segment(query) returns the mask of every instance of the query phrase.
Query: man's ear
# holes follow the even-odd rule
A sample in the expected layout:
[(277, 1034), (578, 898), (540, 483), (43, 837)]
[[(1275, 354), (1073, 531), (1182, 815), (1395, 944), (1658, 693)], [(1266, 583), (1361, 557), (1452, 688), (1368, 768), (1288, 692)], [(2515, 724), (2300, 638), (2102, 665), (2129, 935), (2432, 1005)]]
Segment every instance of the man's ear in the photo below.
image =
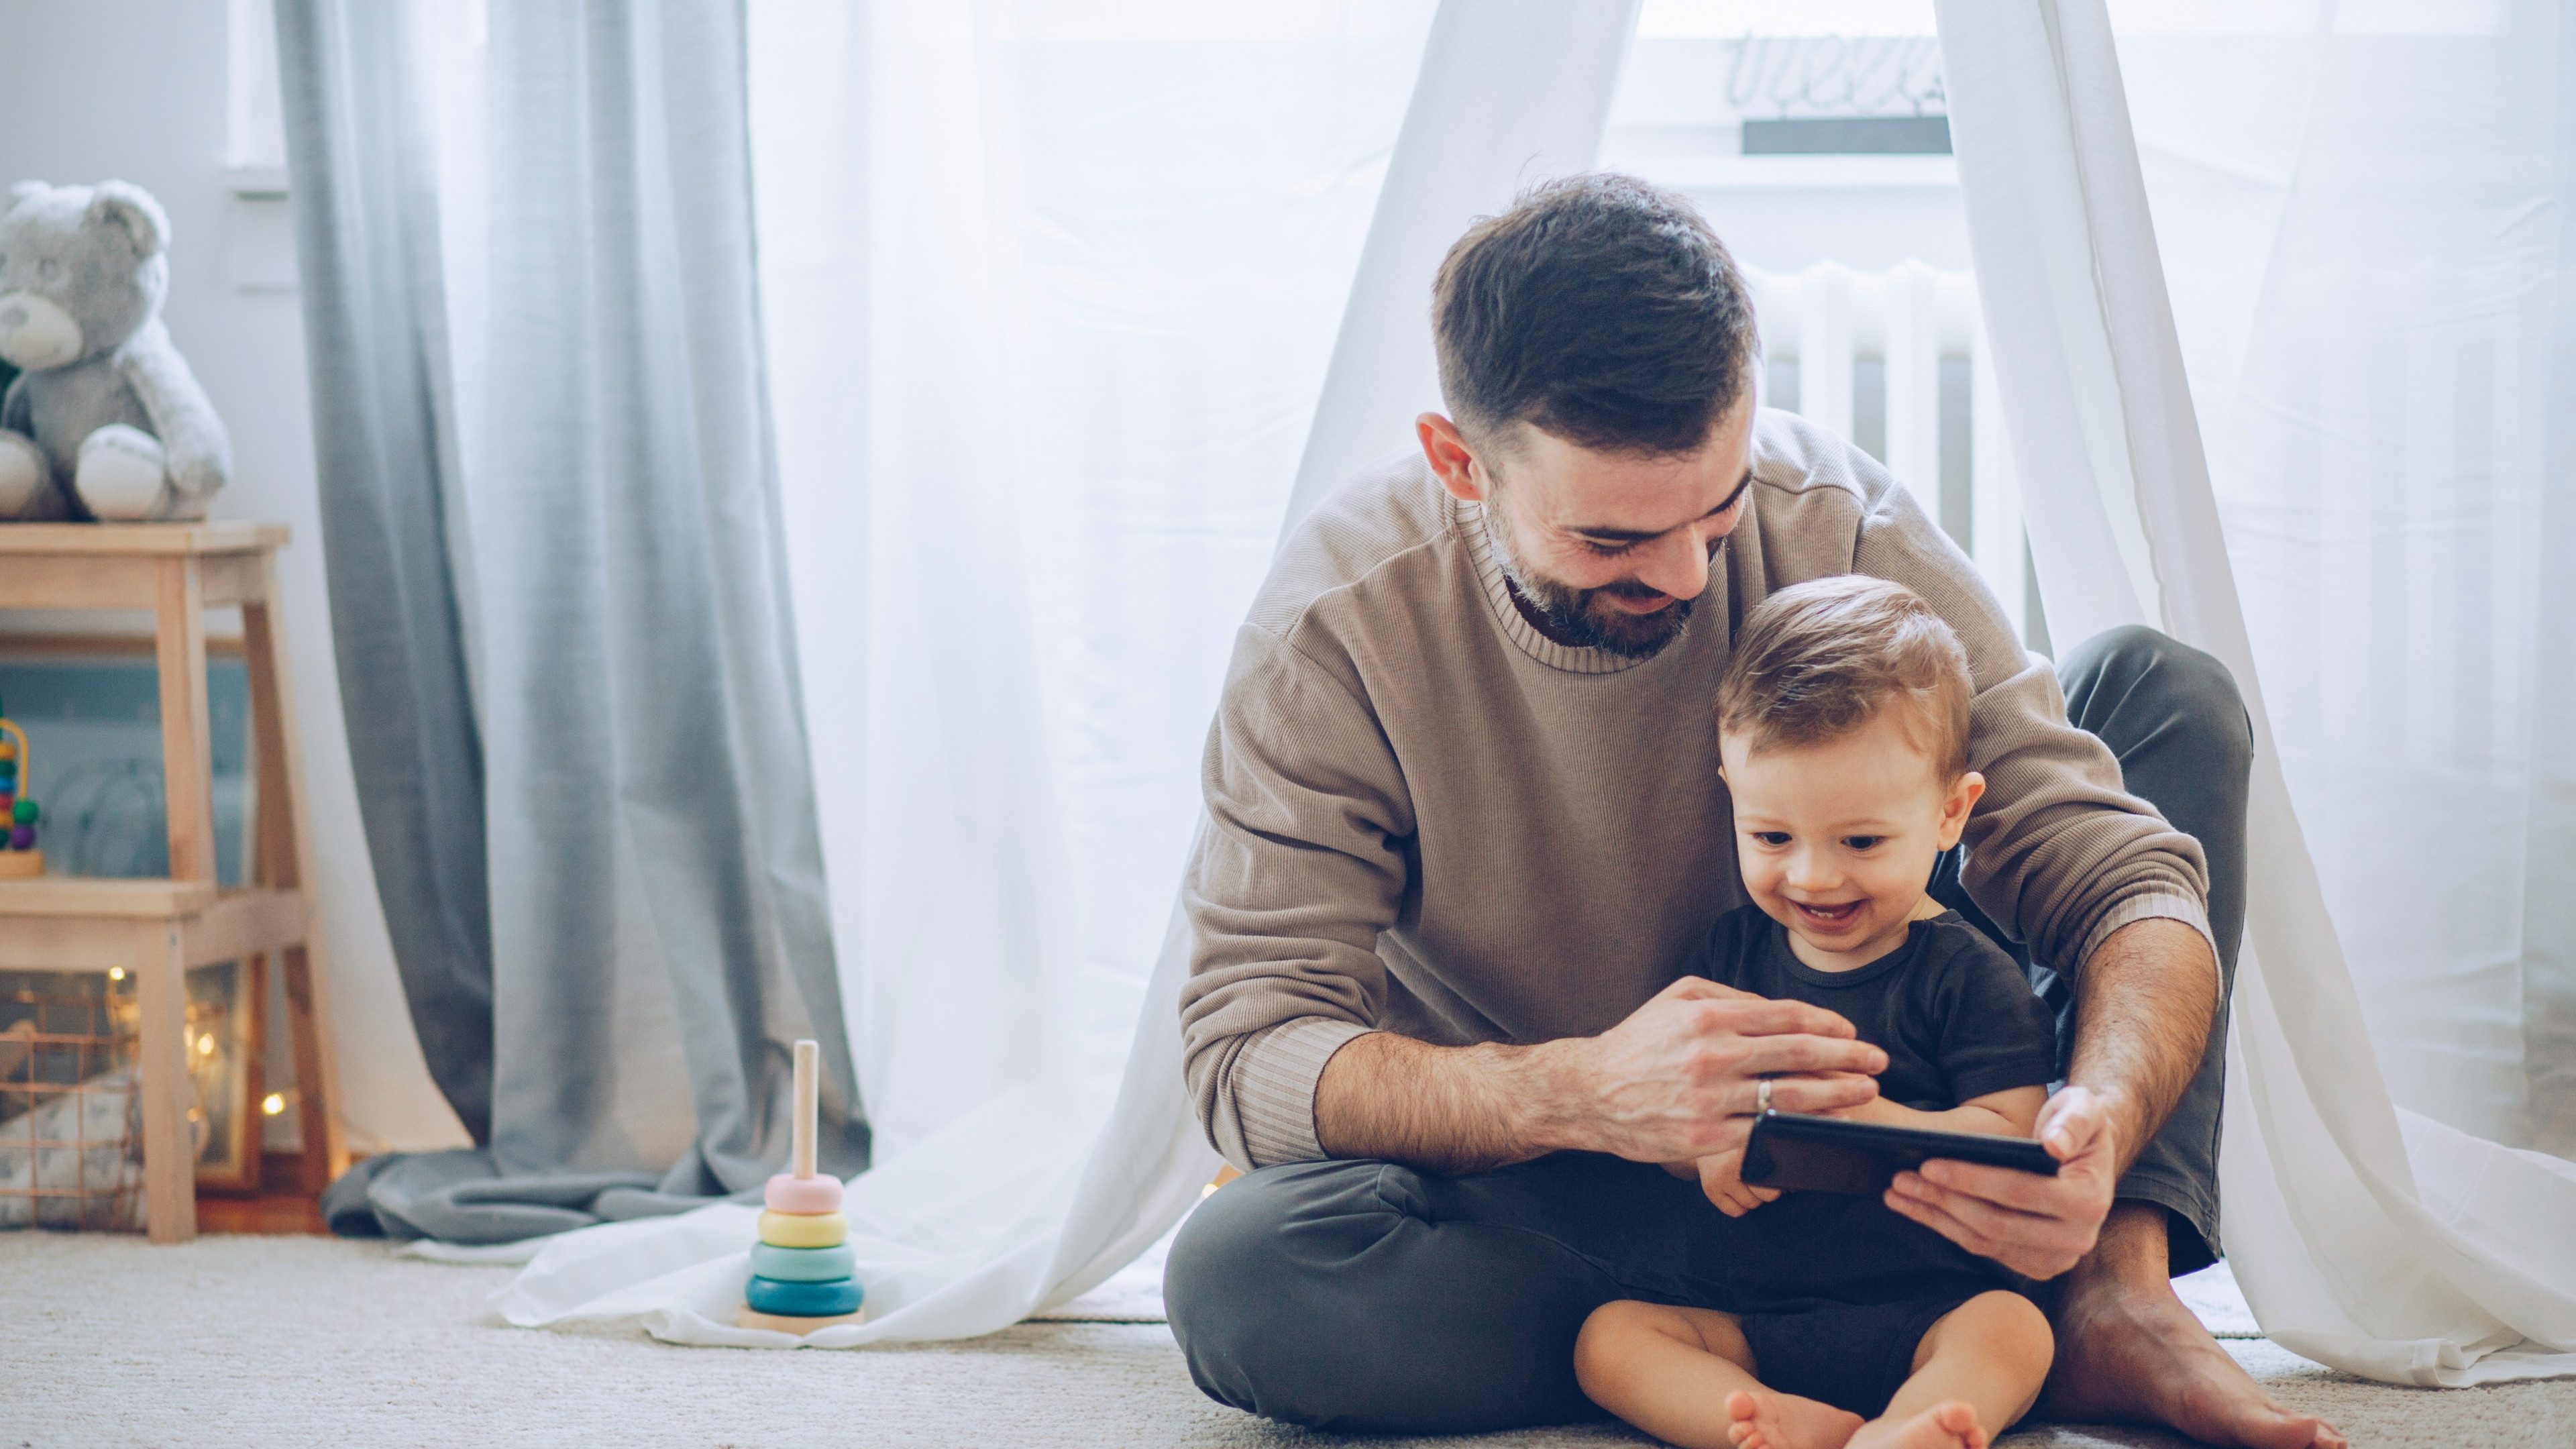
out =
[(1417, 436), (1430, 468), (1449, 492), (1462, 502), (1480, 503), (1485, 500), (1486, 489), (1469, 446), (1455, 423), (1443, 414), (1426, 412), (1417, 417)]
[(1952, 785), (1945, 799), (1939, 837), (1940, 847), (1946, 850), (1957, 844), (1976, 803), (1984, 792), (1986, 783), (1981, 773), (1969, 771), (1964, 773)]

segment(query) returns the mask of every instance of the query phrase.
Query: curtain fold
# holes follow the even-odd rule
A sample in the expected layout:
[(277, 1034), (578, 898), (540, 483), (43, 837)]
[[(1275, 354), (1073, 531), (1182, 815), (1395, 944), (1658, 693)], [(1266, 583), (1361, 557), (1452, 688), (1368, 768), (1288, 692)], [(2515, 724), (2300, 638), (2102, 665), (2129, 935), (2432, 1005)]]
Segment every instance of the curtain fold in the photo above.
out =
[[(2393, 1105), (2290, 790), (2231, 563), (2166, 284), (2104, 0), (1937, 0), (1954, 133), (1980, 285), (2051, 631), (2067, 637), (2141, 618), (2221, 658), (2242, 686), (2256, 733), (2247, 940), (2238, 968), (2222, 1174), (2227, 1255), (2265, 1332), (2288, 1348), (2339, 1368), (2387, 1381), (2450, 1386), (2576, 1371), (2576, 1166), (2501, 1146)], [(2204, 89), (2196, 99), (2222, 116), (2230, 94)]]
[(381, 885), (407, 979), (463, 984), (412, 998), (433, 1072), (489, 1094), (476, 1150), (369, 1160), (333, 1190), (334, 1225), (482, 1244), (685, 1207), (756, 1188), (786, 1156), (791, 1042), (812, 1035), (824, 1043), (823, 1162), (845, 1174), (867, 1165), (869, 1145), (843, 1029), (803, 727), (765, 390), (752, 226), (742, 12), (732, 5), (446, 7), (280, 0), (277, 15), (308, 315), (316, 325), (312, 380), (343, 683)]
[[(1148, 1248), (1194, 1204), (1217, 1166), (1182, 1087), (1177, 1007), (1191, 940), (1171, 891), (1198, 808), (1193, 764), (1236, 619), (1268, 555), (1281, 505), (1295, 518), (1330, 484), (1319, 458), (1362, 460), (1410, 444), (1412, 416), (1438, 402), (1428, 336), (1429, 284), (1441, 252), (1476, 212), (1500, 210), (1521, 185), (1592, 164), (1634, 6), (1445, 0), (1429, 24), (1356, 40), (1340, 27), (1376, 7), (1276, 7), (1257, 20), (1204, 20), (1206, 30), (1245, 34), (1230, 71), (1168, 58), (1205, 36), (1198, 22), (1163, 27), (1141, 64), (1039, 5), (891, 6), (887, 29), (848, 36), (807, 6), (790, 68), (841, 45), (922, 88), (906, 150), (991, 170), (993, 191), (873, 221), (859, 253), (796, 262), (810, 296), (876, 301), (866, 342), (835, 355), (773, 307), (773, 346), (847, 377), (866, 367), (887, 400), (858, 413), (856, 453), (887, 474), (853, 479), (817, 426), (781, 419), (785, 452), (818, 468), (789, 498), (816, 569), (830, 568), (829, 539), (902, 549), (924, 485), (960, 472), (949, 449), (905, 449), (922, 419), (887, 415), (913, 372), (947, 377), (982, 339), (1035, 398), (978, 392), (970, 455), (1007, 471), (954, 485), (993, 490), (933, 514), (978, 522), (1022, 508), (1071, 559), (1037, 555), (1027, 566), (1103, 630), (1205, 626), (1205, 667), (1188, 693), (1157, 701), (1176, 740), (1148, 785), (1118, 772), (1115, 795), (1086, 795), (1102, 763), (1078, 753), (1045, 807), (985, 839), (970, 815), (924, 837), (918, 853), (945, 860), (956, 839), (1007, 860), (966, 865), (985, 916), (955, 923), (905, 914), (922, 889), (888, 890), (919, 866), (881, 833), (930, 785), (911, 778), (871, 793), (831, 838), (840, 940), (867, 942), (849, 969), (878, 975), (853, 1034), (880, 1037), (957, 976), (1009, 970), (1032, 994), (1053, 988), (1052, 960), (1000, 959), (986, 945), (1039, 909), (989, 885), (1030, 858), (1030, 834), (1078, 825), (1093, 832), (1047, 860), (1049, 890), (1102, 912), (1076, 929), (1156, 927), (1123, 966), (1153, 965), (1137, 991), (1074, 1008), (1137, 1003), (1102, 1041), (1125, 1049), (1100, 1066), (1063, 1043), (960, 1113), (968, 1074), (944, 1062), (934, 1117), (850, 1188), (846, 1204), (873, 1317), (803, 1338), (816, 1347), (985, 1334), (1087, 1291)], [(624, 1321), (671, 1341), (786, 1347), (800, 1340), (733, 1326), (754, 1214), (727, 1204), (667, 1223), (614, 1225), (555, 1239), (494, 1304), (522, 1326)], [(1131, 695), (1164, 687), (1041, 602), (1038, 659), (1076, 666), (1031, 691), (1033, 708), (1059, 709), (1097, 689), (1114, 698), (1055, 720), (1058, 738), (1092, 739)], [(1337, 236), (1310, 221), (1311, 199), (1369, 174), (1392, 134), (1386, 186), (1366, 235), (1327, 369), (1310, 288), (1326, 277), (1305, 254)], [(1115, 497), (1169, 485), (1187, 499), (1241, 486), (1241, 472), (1274, 457), (1278, 472), (1218, 525), (1156, 506), (1143, 517), (1149, 555), (1108, 518), (1019, 485), (1015, 465), (1068, 491), (1087, 484)], [(811, 709), (852, 711), (872, 753), (883, 749), (887, 689), (923, 696), (936, 726), (956, 684), (922, 664), (816, 687)], [(939, 641), (948, 616), (853, 588), (845, 570), (797, 584), (838, 599), (851, 634), (887, 649), (885, 612)], [(825, 184), (882, 160), (797, 127), (781, 163)], [(1423, 55), (1400, 129), (1352, 106), (1353, 88)], [(1186, 804), (1165, 831), (1112, 833), (1094, 817), (1150, 787)], [(935, 335), (867, 278), (898, 256), (917, 262), (905, 279), (951, 311)], [(1291, 489), (1296, 432), (1273, 434), (1321, 391)], [(1001, 584), (980, 576), (957, 606), (983, 618)], [(827, 122), (863, 137), (885, 118), (864, 109)], [(943, 260), (908, 249), (906, 229), (943, 239)], [(1304, 349), (1313, 371), (1283, 375), (1271, 354)], [(1124, 346), (1114, 338), (1206, 339), (1202, 348)], [(1188, 248), (1187, 270), (1164, 270), (1157, 246)], [(1532, 78), (1530, 90), (1481, 83), (1495, 72)], [(924, 397), (910, 409), (936, 421), (952, 403)], [(1080, 154), (1055, 156), (1046, 144), (1068, 131)], [(1080, 81), (1048, 68), (1057, 57), (1080, 62)], [(1462, 77), (1462, 52), (1497, 68)], [(1318, 178), (1282, 158), (1334, 164)], [(805, 190), (762, 203), (804, 207)], [(1223, 96), (1192, 91), (1221, 75)], [(989, 552), (1011, 535), (975, 534)]]
[(278, 0), (277, 23), (318, 466), (325, 563), (340, 684), (352, 716), (349, 736), (364, 828), (407, 1002), (431, 1076), (475, 1143), (491, 1133), (493, 972), (481, 746), (469, 676), (468, 614), (457, 584), (464, 538), (433, 167), (418, 108), (399, 7)]

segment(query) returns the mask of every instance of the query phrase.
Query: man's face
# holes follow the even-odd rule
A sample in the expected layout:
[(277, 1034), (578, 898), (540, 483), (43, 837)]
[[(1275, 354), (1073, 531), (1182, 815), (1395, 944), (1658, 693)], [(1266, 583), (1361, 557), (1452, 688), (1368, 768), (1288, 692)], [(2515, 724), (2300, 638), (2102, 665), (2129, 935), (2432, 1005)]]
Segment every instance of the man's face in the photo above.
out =
[(1511, 423), (1499, 444), (1469, 445), (1446, 418), (1427, 413), (1418, 424), (1426, 454), (1453, 495), (1487, 504), (1486, 525), (1508, 578), (1557, 641), (1637, 658), (1654, 654), (1683, 630), (1693, 601), (1705, 591), (1718, 546), (1742, 519), (1750, 480), (1753, 403), (1748, 393), (1693, 454), (1648, 457), (1584, 449), (1524, 423)]

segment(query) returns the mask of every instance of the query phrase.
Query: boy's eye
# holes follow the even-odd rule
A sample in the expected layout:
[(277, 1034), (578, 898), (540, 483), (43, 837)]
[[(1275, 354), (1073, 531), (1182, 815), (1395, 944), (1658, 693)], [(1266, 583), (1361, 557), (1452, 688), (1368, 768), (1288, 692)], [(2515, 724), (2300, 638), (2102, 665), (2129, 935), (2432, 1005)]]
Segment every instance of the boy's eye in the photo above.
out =
[(1767, 847), (1778, 848), (1786, 846), (1790, 840), (1790, 836), (1787, 832), (1773, 831), (1753, 832), (1753, 838), (1759, 843)]
[(1885, 837), (1873, 835), (1857, 835), (1843, 838), (1846, 847), (1855, 851), (1866, 852), (1884, 841)]

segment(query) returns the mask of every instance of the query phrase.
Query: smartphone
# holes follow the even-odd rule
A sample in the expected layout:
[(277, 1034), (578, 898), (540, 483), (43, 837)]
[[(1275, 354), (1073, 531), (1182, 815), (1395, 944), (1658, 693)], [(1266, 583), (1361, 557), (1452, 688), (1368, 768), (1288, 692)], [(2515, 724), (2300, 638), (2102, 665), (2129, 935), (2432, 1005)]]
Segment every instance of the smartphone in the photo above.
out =
[(2027, 1140), (1903, 1127), (1820, 1116), (1773, 1111), (1757, 1117), (1743, 1161), (1740, 1177), (1746, 1184), (1772, 1188), (1875, 1196), (1885, 1192), (1896, 1174), (1935, 1158), (1965, 1161), (2054, 1176), (2060, 1165), (2039, 1143)]

